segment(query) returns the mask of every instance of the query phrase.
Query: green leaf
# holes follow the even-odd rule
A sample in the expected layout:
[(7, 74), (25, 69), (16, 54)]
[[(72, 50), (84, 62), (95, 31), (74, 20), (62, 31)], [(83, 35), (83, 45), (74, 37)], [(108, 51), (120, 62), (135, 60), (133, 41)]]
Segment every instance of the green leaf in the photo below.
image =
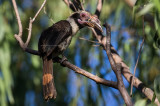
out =
[(0, 29), (0, 43), (4, 37), (5, 29), (3, 25), (4, 24), (3, 21), (4, 21), (1, 14), (0, 15), (0, 24), (1, 22)]
[(157, 76), (154, 81), (154, 88), (155, 94), (159, 101), (160, 99), (160, 76)]
[(7, 105), (5, 101), (6, 101), (6, 97), (5, 90), (4, 81), (0, 76), (0, 105), (2, 106), (6, 106)]
[(6, 93), (11, 104), (15, 103), (14, 102), (14, 99), (12, 93), (11, 87), (12, 87), (13, 82), (10, 69), (11, 57), (10, 58), (11, 54), (10, 56), (10, 50), (9, 43), (8, 42), (4, 42), (3, 47), (2, 45), (1, 51), (0, 58), (1, 56), (0, 64), (2, 72), (3, 80), (4, 81), (5, 93)]
[(156, 98), (156, 94), (154, 93), (152, 100), (152, 102), (153, 104)]
[(147, 100), (145, 99), (142, 99), (138, 100), (135, 104), (135, 106), (146, 106), (146, 104)]
[(154, 7), (154, 4), (152, 3), (150, 3), (146, 5), (145, 4), (142, 10), (137, 13), (137, 17), (139, 17), (146, 14), (147, 13)]
[(158, 34), (158, 31), (156, 31), (154, 38), (154, 45), (155, 47), (160, 49), (160, 38)]
[(32, 63), (35, 68), (38, 68), (40, 65), (40, 61), (38, 60), (40, 60), (38, 56), (31, 55), (31, 57)]
[(160, 13), (160, 0), (154, 0), (155, 7), (157, 8)]

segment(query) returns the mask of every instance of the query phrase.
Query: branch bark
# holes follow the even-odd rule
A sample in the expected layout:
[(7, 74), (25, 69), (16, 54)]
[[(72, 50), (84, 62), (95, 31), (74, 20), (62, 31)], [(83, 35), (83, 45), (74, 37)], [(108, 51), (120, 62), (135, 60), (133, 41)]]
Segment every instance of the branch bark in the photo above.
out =
[(30, 19), (28, 31), (28, 36), (26, 42), (24, 43), (22, 39), (23, 31), (22, 25), (20, 17), (16, 3), (16, 1), (14, 0), (12, 0), (13, 5), (16, 15), (17, 20), (18, 22), (19, 30), (19, 34), (15, 34), (14, 36), (19, 43), (20, 47), (26, 52), (31, 53), (29, 54), (39, 55), (39, 52), (35, 50), (33, 50), (27, 47), (29, 43), (31, 38), (32, 26), (33, 23), (40, 12), (44, 6), (47, 0), (44, 0), (44, 1), (39, 9), (35, 15), (33, 19), (31, 17)]
[[(121, 70), (123, 75), (130, 84), (131, 82), (131, 80), (133, 76), (130, 72), (130, 71), (129, 67), (125, 64), (117, 52), (111, 44), (111, 53), (116, 64), (121, 64), (122, 66), (122, 70)], [(138, 89), (139, 89), (151, 102), (154, 95), (154, 92), (149, 88), (146, 87), (138, 78), (134, 77), (133, 86), (134, 86)], [(106, 45), (106, 37), (104, 37), (102, 33), (99, 31), (92, 29), (92, 32), (95, 34), (93, 34), (99, 42), (100, 43), (102, 44), (102, 47)], [(159, 106), (160, 104), (158, 99), (156, 98), (154, 102), (156, 104)], [(144, 15), (144, 19), (145, 21), (145, 17)]]
[[(130, 84), (131, 82), (131, 80), (133, 76), (131, 73), (129, 68), (123, 61), (113, 46), (111, 44), (111, 53), (116, 64), (118, 64), (118, 63), (122, 65), (122, 70), (121, 70), (123, 75)], [(133, 86), (134, 86), (139, 90), (149, 99), (150, 99), (151, 102), (154, 94), (154, 93), (151, 89), (146, 87), (138, 78), (134, 77)], [(102, 46), (105, 46), (106, 45), (105, 41), (106, 43), (106, 38), (105, 36), (96, 34), (97, 35), (93, 34), (99, 42), (99, 44), (100, 42)], [(156, 104), (159, 106), (160, 104), (157, 98), (156, 98), (154, 102)], [(92, 29), (95, 34), (97, 32), (93, 30), (95, 29)]]
[(62, 63), (62, 59), (58, 57), (54, 59), (54, 61), (60, 63), (65, 66), (69, 68), (70, 69), (71, 69), (77, 73), (82, 75), (96, 82), (97, 83), (102, 84), (107, 86), (112, 87), (116, 89), (118, 89), (117, 84), (116, 82), (103, 79), (97, 76), (90, 73), (85, 70), (78, 67), (72, 64), (68, 61), (63, 61)]
[(111, 28), (110, 27), (107, 23), (105, 24), (106, 30), (107, 35), (106, 46), (103, 47), (105, 50), (109, 59), (111, 66), (117, 78), (118, 84), (118, 89), (120, 92), (124, 100), (126, 105), (129, 106), (133, 106), (131, 99), (124, 85), (123, 80), (121, 74), (121, 64), (120, 63), (116, 64), (111, 54)]
[[(129, 83), (131, 83), (131, 79), (133, 76), (130, 72), (130, 71), (129, 67), (125, 64), (117, 52), (111, 44), (111, 54), (116, 64), (121, 64), (121, 71), (123, 75)], [(134, 77), (133, 86), (134, 86), (142, 92), (146, 97), (152, 101), (152, 100), (154, 93), (151, 89), (146, 87), (138, 78)], [(102, 47), (106, 46), (106, 37), (104, 36), (103, 35), (100, 31), (96, 30), (95, 31), (92, 27), (91, 29), (93, 33), (93, 35), (101, 45)], [(157, 98), (156, 98), (154, 102), (156, 104), (159, 106), (160, 104)], [(97, 7), (98, 9), (98, 6), (102, 3), (103, 5), (103, 2), (98, 2)], [(95, 16), (96, 14), (98, 18), (99, 17), (101, 12), (98, 15), (95, 11)], [(100, 8), (99, 10), (100, 12), (102, 8)], [(145, 20), (145, 15), (144, 18)]]

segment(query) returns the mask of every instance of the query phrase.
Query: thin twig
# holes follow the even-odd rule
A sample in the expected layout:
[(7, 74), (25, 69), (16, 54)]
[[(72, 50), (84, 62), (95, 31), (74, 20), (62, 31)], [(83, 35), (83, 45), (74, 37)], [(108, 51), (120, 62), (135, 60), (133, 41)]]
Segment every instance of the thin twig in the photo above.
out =
[(38, 15), (44, 6), (47, 0), (44, 0), (44, 1), (39, 9), (33, 18), (34, 19), (30, 18), (30, 21), (28, 31), (28, 36), (27, 40), (25, 44), (25, 47), (27, 47), (29, 42), (30, 42), (32, 30), (32, 24), (35, 20)]
[(44, 1), (39, 9), (32, 20), (34, 21), (39, 14), (46, 3), (47, 0), (44, 0)]
[(44, 6), (44, 14), (46, 14), (50, 21), (54, 24), (55, 23), (51, 17), (50, 17), (46, 11), (46, 8)]
[(96, 43), (101, 44), (101, 43), (95, 41), (89, 40), (83, 37), (79, 37), (79, 39), (87, 41), (92, 43)]
[(23, 30), (22, 29), (22, 25), (18, 10), (16, 3), (16, 2), (17, 1), (13, 0), (12, 1), (16, 15), (17, 20), (18, 22), (19, 30), (19, 34), (17, 35), (16, 33), (14, 36), (19, 43), (20, 47), (25, 51), (32, 54), (36, 55), (40, 55), (38, 51), (34, 50), (31, 49), (27, 47), (29, 42), (30, 42), (32, 29), (32, 24), (35, 20), (38, 15), (44, 6), (47, 0), (44, 0), (44, 1), (41, 6), (37, 13), (35, 15), (33, 19), (30, 18), (30, 21), (28, 31), (28, 37), (25, 44), (22, 39)]
[(142, 49), (145, 39), (144, 25), (144, 16), (143, 18), (143, 25), (142, 23), (143, 27), (143, 35), (144, 37), (142, 43), (141, 43), (139, 51), (138, 56), (135, 67), (134, 68), (134, 72), (131, 82), (131, 88), (130, 95), (132, 98), (133, 85), (134, 80), (137, 66), (138, 64), (141, 53)]
[(101, 40), (97, 34), (94, 28), (90, 28), (92, 31), (94, 36), (95, 36), (99, 43), (102, 43)]
[(78, 11), (78, 10), (75, 5), (74, 3), (69, 0), (69, 3), (72, 5), (69, 5), (73, 7), (75, 12)]
[(82, 5), (86, 4), (85, 3), (85, 0), (82, 0)]
[(19, 34), (18, 35), (21, 39), (23, 31), (22, 28), (23, 30), (20, 17), (17, 7), (15, 0), (12, 0), (13, 5), (16, 15), (18, 23), (19, 29)]
[(69, 1), (67, 0), (63, 0), (65, 4), (69, 7)]
[(84, 1), (80, 2), (80, 3), (82, 10), (86, 11), (85, 10), (84, 5)]
[(63, 0), (64, 2), (71, 10), (76, 12), (77, 11), (78, 11), (74, 3), (69, 0)]

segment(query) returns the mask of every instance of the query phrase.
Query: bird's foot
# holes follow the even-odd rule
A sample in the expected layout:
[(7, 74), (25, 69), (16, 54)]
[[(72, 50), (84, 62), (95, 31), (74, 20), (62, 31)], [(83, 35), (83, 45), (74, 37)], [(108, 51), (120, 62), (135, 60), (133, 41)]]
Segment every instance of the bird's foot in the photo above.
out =
[(61, 66), (65, 67), (66, 66), (62, 63), (65, 61), (69, 61), (68, 60), (63, 54), (62, 58), (61, 63), (60, 61)]
[(65, 67), (66, 66), (62, 63), (65, 61), (69, 61), (68, 60), (63, 54), (62, 57), (63, 58), (57, 57), (53, 58), (53, 62), (58, 62), (62, 65), (61, 66)]

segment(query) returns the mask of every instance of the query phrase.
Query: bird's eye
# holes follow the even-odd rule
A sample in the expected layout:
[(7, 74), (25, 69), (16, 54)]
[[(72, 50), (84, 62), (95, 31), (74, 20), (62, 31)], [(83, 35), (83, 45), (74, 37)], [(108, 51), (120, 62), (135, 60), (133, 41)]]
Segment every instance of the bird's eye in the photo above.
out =
[(84, 17), (87, 15), (83, 14), (80, 16)]

